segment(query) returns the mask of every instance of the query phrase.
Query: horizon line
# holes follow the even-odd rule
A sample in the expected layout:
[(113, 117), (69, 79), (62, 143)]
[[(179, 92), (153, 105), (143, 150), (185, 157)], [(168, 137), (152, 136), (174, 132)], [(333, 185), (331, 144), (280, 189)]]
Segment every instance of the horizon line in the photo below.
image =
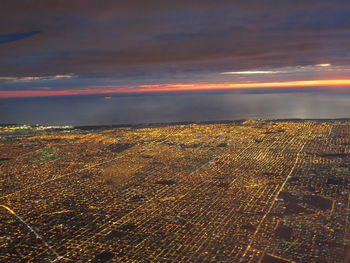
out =
[(338, 79), (336, 80), (332, 79), (330, 80), (306, 80), (302, 81), (268, 82), (242, 83), (203, 83), (181, 84), (178, 83), (174, 84), (148, 84), (133, 86), (89, 86), (83, 89), (67, 90), (44, 90), (39, 88), (35, 90), (22, 90), (12, 91), (10, 90), (0, 91), (0, 99), (11, 98), (40, 97), (62, 96), (103, 94), (134, 93), (164, 92), (179, 91), (197, 91), (216, 90), (251, 89), (266, 89), (281, 88), (304, 87), (341, 87), (350, 86), (350, 79)]

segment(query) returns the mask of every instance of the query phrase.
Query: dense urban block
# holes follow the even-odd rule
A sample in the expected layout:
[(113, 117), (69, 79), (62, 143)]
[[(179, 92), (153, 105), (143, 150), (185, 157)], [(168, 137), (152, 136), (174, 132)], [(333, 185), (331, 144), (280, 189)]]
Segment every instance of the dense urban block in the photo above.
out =
[(349, 217), (350, 121), (290, 121), (252, 120), (234, 122), (113, 127), (53, 127), (8, 125), (0, 128), (0, 262), (209, 262), (260, 262), (264, 263), (283, 262), (347, 262), (350, 258)]

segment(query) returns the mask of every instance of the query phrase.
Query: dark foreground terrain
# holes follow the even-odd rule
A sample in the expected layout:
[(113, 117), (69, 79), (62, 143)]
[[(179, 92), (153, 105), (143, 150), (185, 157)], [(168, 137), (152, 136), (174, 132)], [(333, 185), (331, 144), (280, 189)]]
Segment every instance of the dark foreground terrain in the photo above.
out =
[(349, 262), (350, 247), (349, 232), (349, 213), (350, 122), (342, 121), (327, 122), (299, 121), (247, 121), (236, 123), (173, 125), (146, 127), (99, 128), (81, 129), (65, 127), (52, 127), (6, 126), (0, 127), (0, 262), (241, 262), (261, 262), (265, 263), (292, 262)]

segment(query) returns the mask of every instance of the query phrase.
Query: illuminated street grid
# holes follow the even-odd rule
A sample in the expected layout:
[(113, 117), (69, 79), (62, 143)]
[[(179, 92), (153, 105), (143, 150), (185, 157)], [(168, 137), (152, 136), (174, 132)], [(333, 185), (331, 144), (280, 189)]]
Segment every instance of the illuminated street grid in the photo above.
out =
[(285, 262), (344, 262), (350, 247), (348, 218), (349, 214), (350, 122), (282, 122), (260, 120), (217, 124), (168, 125), (121, 128), (86, 129), (13, 126), (0, 128), (0, 262)]

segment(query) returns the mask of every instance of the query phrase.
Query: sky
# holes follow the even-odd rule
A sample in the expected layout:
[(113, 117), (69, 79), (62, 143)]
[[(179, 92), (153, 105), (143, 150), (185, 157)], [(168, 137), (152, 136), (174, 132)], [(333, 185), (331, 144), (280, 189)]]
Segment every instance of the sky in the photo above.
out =
[(0, 19), (0, 98), (7, 98), (93, 94), (104, 94), (166, 91), (251, 89), (284, 88), (326, 87), (330, 89), (337, 89), (350, 86), (350, 1), (346, 0), (248, 0), (194, 0), (158, 1), (130, 0), (126, 1), (110, 0), (99, 1), (93, 0), (1, 0)]

